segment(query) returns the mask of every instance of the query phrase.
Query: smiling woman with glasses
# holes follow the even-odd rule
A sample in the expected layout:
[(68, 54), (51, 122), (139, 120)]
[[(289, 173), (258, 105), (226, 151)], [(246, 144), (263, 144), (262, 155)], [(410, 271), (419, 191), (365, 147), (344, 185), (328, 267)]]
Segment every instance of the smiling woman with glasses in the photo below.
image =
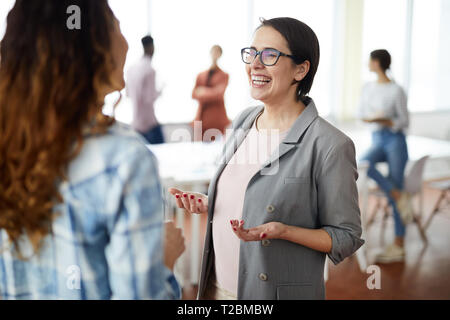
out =
[(209, 213), (198, 297), (202, 299), (325, 299), (324, 268), (326, 254), (336, 264), (352, 254), (363, 244), (356, 181), (357, 175), (354, 144), (349, 138), (319, 116), (313, 100), (308, 96), (319, 64), (320, 51), (317, 36), (306, 24), (291, 18), (276, 18), (263, 21), (254, 34), (252, 45), (241, 52), (253, 99), (263, 102), (260, 106), (246, 109), (233, 122), (234, 131), (227, 141), (222, 161), (206, 195), (170, 189), (180, 207), (192, 213)]

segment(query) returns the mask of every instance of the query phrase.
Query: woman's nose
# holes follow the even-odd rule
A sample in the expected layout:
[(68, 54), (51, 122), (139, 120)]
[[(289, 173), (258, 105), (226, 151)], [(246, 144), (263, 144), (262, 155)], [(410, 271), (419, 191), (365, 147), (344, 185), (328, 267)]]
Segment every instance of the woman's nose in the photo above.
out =
[(258, 56), (260, 55), (256, 56), (251, 65), (252, 68), (259, 69), (266, 67), (261, 63), (260, 56)]

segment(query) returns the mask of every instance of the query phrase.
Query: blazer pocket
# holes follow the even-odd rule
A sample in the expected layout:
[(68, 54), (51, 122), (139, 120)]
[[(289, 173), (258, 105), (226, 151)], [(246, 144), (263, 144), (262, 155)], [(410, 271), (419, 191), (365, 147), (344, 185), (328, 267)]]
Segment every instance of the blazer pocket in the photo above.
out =
[(311, 283), (298, 283), (294, 284), (289, 284), (281, 285), (277, 286), (277, 300), (312, 300), (317, 299), (314, 293), (314, 288)]
[(306, 177), (286, 177), (284, 181), (285, 184), (306, 184), (310, 182), (310, 178)]

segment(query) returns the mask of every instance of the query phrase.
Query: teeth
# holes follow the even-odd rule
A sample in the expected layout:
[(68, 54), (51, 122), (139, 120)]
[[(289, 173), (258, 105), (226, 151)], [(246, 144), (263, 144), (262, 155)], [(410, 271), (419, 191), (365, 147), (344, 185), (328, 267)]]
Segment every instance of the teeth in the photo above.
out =
[(255, 82), (261, 82), (266, 83), (271, 81), (271, 79), (263, 76), (252, 76), (252, 81)]
[(260, 85), (264, 85), (268, 83), (268, 81), (257, 81), (253, 80), (253, 82), (252, 80), (253, 84)]

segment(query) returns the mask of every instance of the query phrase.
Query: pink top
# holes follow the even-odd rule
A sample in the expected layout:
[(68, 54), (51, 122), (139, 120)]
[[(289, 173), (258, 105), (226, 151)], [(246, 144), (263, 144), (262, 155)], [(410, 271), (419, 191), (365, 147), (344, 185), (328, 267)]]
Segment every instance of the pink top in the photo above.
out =
[(138, 131), (144, 133), (156, 126), (158, 123), (155, 116), (154, 103), (161, 93), (156, 88), (155, 80), (156, 76), (155, 71), (152, 66), (152, 59), (148, 56), (144, 56), (134, 65), (130, 68), (127, 74), (127, 96), (129, 96), (132, 101), (133, 107), (133, 117), (132, 128)]
[(231, 228), (230, 221), (236, 219), (241, 220), (244, 201), (247, 186), (251, 178), (260, 170), (262, 166), (269, 158), (287, 134), (288, 130), (282, 133), (276, 130), (264, 130), (258, 131), (255, 125), (256, 120), (248, 134), (230, 161), (225, 168), (219, 179), (217, 186), (217, 194), (214, 211), (213, 224), (213, 242), (215, 254), (215, 267), (217, 283), (222, 288), (237, 296), (240, 241), (236, 236)]

